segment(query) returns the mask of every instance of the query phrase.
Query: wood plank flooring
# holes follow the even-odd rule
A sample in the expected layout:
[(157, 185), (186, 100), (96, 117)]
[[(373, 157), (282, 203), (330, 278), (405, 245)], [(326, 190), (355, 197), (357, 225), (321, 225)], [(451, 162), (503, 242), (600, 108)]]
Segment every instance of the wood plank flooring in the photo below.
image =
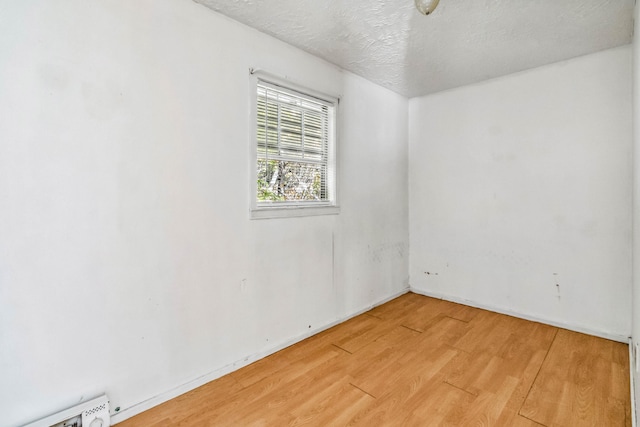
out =
[(631, 426), (628, 359), (627, 345), (487, 311), (409, 293), (390, 302), (121, 423), (120, 427), (209, 426), (505, 426), (511, 427), (560, 426)]

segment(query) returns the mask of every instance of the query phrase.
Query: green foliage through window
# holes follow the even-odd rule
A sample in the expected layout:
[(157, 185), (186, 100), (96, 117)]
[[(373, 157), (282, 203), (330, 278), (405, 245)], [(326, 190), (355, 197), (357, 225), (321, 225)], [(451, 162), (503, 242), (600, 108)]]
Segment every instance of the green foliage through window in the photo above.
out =
[(333, 105), (303, 95), (297, 96), (295, 91), (282, 90), (269, 84), (259, 82), (257, 92), (257, 165), (257, 202), (264, 202), (325, 202), (329, 200), (327, 186), (329, 137), (330, 133), (330, 118), (333, 111)]
[(257, 163), (257, 197), (259, 201), (319, 201), (326, 198), (322, 178), (325, 174), (323, 170), (323, 166), (318, 164), (288, 161), (267, 160), (259, 159)]

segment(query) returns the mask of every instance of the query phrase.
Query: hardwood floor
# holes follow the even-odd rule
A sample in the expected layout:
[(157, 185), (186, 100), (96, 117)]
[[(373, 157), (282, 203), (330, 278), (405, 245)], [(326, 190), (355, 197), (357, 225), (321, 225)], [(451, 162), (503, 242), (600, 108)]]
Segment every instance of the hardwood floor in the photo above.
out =
[(123, 422), (120, 427), (201, 426), (529, 426), (631, 426), (628, 359), (627, 345), (491, 312), (409, 293), (359, 316)]

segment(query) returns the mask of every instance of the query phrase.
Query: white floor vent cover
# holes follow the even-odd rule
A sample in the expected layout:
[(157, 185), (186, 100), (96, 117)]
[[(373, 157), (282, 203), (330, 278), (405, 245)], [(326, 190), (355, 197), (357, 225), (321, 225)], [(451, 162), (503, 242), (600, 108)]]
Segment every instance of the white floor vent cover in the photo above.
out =
[(23, 427), (110, 427), (110, 423), (109, 402), (107, 397), (104, 395), (97, 398), (77, 405), (73, 407), (29, 424)]

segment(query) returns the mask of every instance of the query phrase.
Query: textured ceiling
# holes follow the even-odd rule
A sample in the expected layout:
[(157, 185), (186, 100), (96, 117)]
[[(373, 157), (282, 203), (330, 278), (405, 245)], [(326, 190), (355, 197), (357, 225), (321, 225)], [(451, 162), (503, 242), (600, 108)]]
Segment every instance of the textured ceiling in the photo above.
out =
[(629, 43), (632, 38), (634, 0), (442, 0), (433, 14), (425, 16), (418, 13), (412, 0), (194, 0), (205, 6), (329, 61), (382, 86), (409, 97), (419, 96), (492, 78)]

